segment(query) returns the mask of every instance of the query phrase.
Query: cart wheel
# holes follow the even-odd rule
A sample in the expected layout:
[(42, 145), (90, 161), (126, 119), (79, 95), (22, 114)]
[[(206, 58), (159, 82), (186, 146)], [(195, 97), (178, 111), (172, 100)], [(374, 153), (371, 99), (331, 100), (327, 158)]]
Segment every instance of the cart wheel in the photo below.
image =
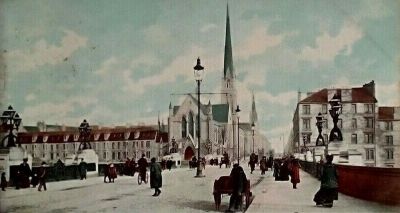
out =
[(141, 178), (141, 175), (139, 173), (138, 176), (138, 183), (140, 186), (142, 182)]
[(147, 172), (146, 173), (146, 177), (144, 182), (147, 184), (148, 182), (149, 176)]

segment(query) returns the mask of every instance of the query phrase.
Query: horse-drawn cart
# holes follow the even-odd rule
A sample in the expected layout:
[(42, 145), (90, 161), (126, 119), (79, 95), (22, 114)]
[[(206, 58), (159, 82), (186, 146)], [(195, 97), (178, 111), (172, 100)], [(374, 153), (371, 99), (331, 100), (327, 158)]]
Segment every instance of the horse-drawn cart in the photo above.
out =
[[(231, 195), (233, 191), (233, 184), (230, 176), (221, 176), (219, 179), (214, 181), (213, 196), (214, 196), (215, 206), (218, 211), (221, 203), (221, 198), (223, 194), (226, 194)], [(245, 198), (246, 209), (250, 204), (252, 195), (252, 193), (250, 190), (250, 181), (251, 180), (247, 179), (244, 192), (242, 194), (242, 199)]]

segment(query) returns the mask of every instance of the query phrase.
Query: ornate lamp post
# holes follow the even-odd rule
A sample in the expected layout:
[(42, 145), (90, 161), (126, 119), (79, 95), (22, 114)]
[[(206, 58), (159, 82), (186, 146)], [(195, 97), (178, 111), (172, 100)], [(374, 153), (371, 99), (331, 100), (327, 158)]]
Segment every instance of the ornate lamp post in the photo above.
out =
[(0, 117), (2, 122), (2, 125), (6, 128), (7, 128), (9, 132), (7, 136), (1, 140), (3, 148), (4, 146), (4, 142), (7, 138), (7, 148), (14, 147), (16, 147), (15, 141), (17, 140), (17, 134), (15, 135), (13, 134), (13, 130), (19, 131), (18, 130), (18, 129), (21, 123), (21, 119), (22, 120), (16, 112), (12, 107), (11, 105), (10, 105), (7, 110), (4, 111)]
[(195, 177), (204, 177), (206, 176), (202, 174), (202, 168), (200, 164), (200, 158), (201, 160), (200, 152), (201, 154), (200, 149), (201, 145), (200, 142), (201, 138), (200, 121), (200, 103), (201, 105), (200, 98), (200, 86), (204, 73), (204, 68), (201, 64), (200, 57), (199, 59), (198, 57), (196, 66), (194, 68), (194, 76), (197, 83), (197, 99), (198, 113), (197, 124), (198, 132), (197, 136), (198, 140), (198, 155), (197, 172)]
[(239, 163), (240, 161), (240, 150), (239, 146), (240, 148), (239, 143), (240, 145), (239, 140), (239, 134), (240, 136), (239, 131), (239, 112), (241, 111), (239, 107), (239, 105), (237, 105), (237, 109), (235, 110), (238, 122), (237, 120), (237, 128), (238, 126), (237, 131), (238, 131), (237, 138), (237, 144), (238, 148), (237, 152), (238, 164), (241, 164)]
[(251, 127), (252, 131), (252, 143), (253, 141), (252, 148), (252, 153), (254, 153), (254, 137), (255, 125), (253, 122)]
[(85, 118), (82, 123), (80, 125), (79, 129), (80, 137), (82, 140), (79, 146), (79, 151), (87, 149), (91, 149), (91, 146), (89, 142), (90, 132), (91, 134), (91, 129), (88, 122), (87, 122)]
[[(335, 94), (329, 102), (330, 106), (331, 104), (331, 108), (329, 111), (331, 116), (333, 120), (334, 126), (330, 133), (329, 138), (329, 142), (334, 141), (341, 141), (343, 140), (341, 131), (340, 130), (337, 125), (341, 111), (342, 107), (341, 101), (339, 96), (336, 92)], [(328, 143), (326, 144), (325, 155), (329, 154), (328, 153)]]
[(316, 117), (317, 123), (316, 121), (317, 130), (318, 128), (318, 133), (319, 133), (317, 138), (316, 141), (316, 146), (324, 146), (325, 144), (324, 138), (323, 138), (321, 134), (322, 130), (322, 128), (323, 120), (322, 122), (323, 117), (321, 113), (319, 113)]

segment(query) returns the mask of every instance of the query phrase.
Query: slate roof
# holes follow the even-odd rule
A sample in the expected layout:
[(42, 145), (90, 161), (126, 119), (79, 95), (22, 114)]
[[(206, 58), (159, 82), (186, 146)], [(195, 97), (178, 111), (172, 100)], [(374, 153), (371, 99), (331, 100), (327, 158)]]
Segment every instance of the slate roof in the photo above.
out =
[[(362, 87), (360, 88), (352, 88), (352, 93), (351, 91), (352, 96), (352, 100), (349, 102), (354, 103), (376, 103), (377, 101), (375, 97), (371, 94), (369, 92), (366, 88)], [(328, 89), (323, 89), (319, 91), (314, 93), (308, 97), (300, 101), (299, 103), (303, 104), (304, 103), (328, 103)], [(339, 90), (341, 89), (336, 89)]]

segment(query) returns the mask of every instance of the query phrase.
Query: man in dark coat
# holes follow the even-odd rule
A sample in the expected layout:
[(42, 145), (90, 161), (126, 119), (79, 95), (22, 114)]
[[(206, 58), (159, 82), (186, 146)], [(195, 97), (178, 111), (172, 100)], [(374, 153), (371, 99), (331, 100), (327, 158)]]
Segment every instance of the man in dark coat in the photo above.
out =
[(242, 206), (242, 194), (245, 190), (246, 185), (247, 181), (247, 178), (242, 167), (235, 163), (231, 171), (230, 175), (232, 183), (233, 191), (231, 197), (230, 196), (229, 209), (225, 212), (233, 212), (232, 209), (233, 207), (238, 210), (239, 206)]
[(256, 156), (253, 152), (250, 157), (249, 163), (251, 170), (251, 175), (252, 173), (255, 169), (256, 160)]
[(19, 168), (20, 176), (19, 174), (20, 187), (25, 188), (26, 188), (30, 187), (30, 183), (29, 178), (32, 174), (31, 174), (32, 172), (28, 163), (28, 158), (24, 158), (23, 161), (24, 162), (20, 164)]
[(42, 185), (45, 191), (47, 190), (46, 185), (46, 176), (47, 174), (45, 166), (47, 164), (44, 162), (42, 162), (41, 167), (40, 166), (38, 174), (39, 180), (39, 184), (38, 191), (41, 191)]
[(79, 163), (80, 174), (81, 180), (86, 179), (87, 171), (87, 164), (83, 159), (82, 157), (80, 164)]
[(139, 175), (141, 175), (143, 181), (144, 179), (145, 181), (146, 173), (148, 165), (147, 159), (145, 158), (145, 154), (142, 154), (142, 156), (138, 161), (139, 171)]
[(338, 200), (338, 174), (335, 165), (332, 164), (333, 159), (333, 155), (328, 155), (327, 154), (326, 159), (327, 162), (323, 165), (321, 177), (321, 185), (319, 191), (315, 194), (314, 199), (314, 201), (318, 207), (318, 205), (322, 205), (325, 207), (332, 207), (333, 205), (333, 200)]
[(153, 157), (151, 160), (150, 169), (150, 184), (151, 188), (154, 188), (155, 190), (154, 194), (151, 196), (159, 196), (161, 192), (160, 188), (162, 187), (162, 176), (161, 174), (162, 170), (160, 164), (155, 161), (157, 160)]

